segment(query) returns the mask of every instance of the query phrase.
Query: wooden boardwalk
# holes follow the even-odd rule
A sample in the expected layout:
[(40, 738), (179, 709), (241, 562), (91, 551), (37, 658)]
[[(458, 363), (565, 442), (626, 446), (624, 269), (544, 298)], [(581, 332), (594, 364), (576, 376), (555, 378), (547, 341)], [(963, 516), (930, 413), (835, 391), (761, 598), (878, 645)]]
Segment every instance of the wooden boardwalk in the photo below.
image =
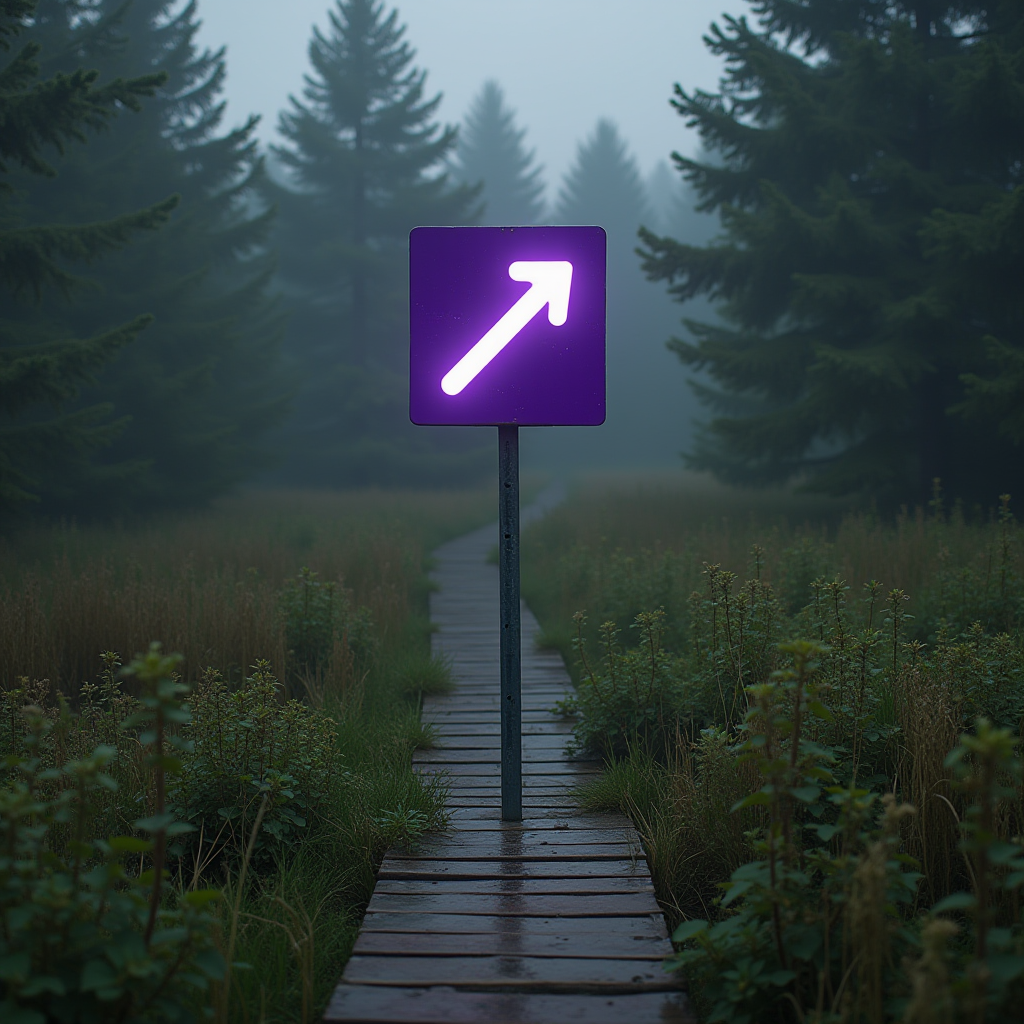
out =
[(535, 650), (536, 619), (523, 608), (523, 694), (524, 822), (501, 823), (499, 765), (498, 569), (485, 561), (497, 539), (494, 525), (442, 546), (434, 576), (441, 588), (431, 599), (435, 652), (450, 658), (457, 686), (451, 695), (424, 701), (423, 717), (434, 726), (439, 746), (414, 756), (419, 771), (449, 775), (452, 830), (407, 850), (391, 850), (385, 859), (355, 949), (324, 1018), (329, 1021), (503, 1024), (679, 1024), (692, 1021), (684, 995), (660, 964), (672, 950), (637, 835), (627, 817), (579, 813), (572, 800), (572, 787), (598, 770), (593, 762), (567, 760), (563, 748), (572, 728), (549, 710), (571, 687), (560, 656)]

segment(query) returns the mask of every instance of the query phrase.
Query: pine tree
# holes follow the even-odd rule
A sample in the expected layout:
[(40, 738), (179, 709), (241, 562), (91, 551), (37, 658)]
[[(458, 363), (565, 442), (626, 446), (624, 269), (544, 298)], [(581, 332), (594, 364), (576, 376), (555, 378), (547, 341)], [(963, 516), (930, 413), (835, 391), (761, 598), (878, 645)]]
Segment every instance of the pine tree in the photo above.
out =
[(506, 106), (504, 93), (496, 81), (490, 80), (485, 83), (469, 109), (459, 134), (455, 175), (462, 182), (469, 185), (483, 183), (484, 220), (493, 225), (526, 225), (539, 223), (544, 213), (542, 168), (535, 165), (535, 151), (527, 151), (524, 145), (526, 131), (516, 126), (514, 112)]
[(413, 66), (414, 57), (395, 10), (387, 11), (382, 0), (339, 0), (330, 13), (327, 33), (316, 29), (308, 51), (312, 67), (302, 94), (280, 118), (280, 130), (288, 144), (275, 149), (286, 182), (270, 194), (281, 212), (276, 237), (280, 252), (280, 273), (291, 314), (285, 350), (304, 379), (285, 440), (289, 458), (281, 477), (290, 482), (321, 485), (386, 484), (438, 481), (440, 472), (478, 471), (483, 453), (460, 451), (459, 446), (480, 441), (479, 435), (414, 429), (407, 419), (408, 307), (407, 289), (408, 233), (416, 224), (461, 224), (472, 218), (476, 204), (474, 189), (452, 185), (442, 167), (456, 144), (456, 132), (433, 121), (440, 98), (424, 99), (425, 73)]
[[(705, 368), (715, 383), (702, 396), (718, 412), (690, 463), (726, 478), (756, 483), (799, 478), (811, 489), (837, 494), (861, 492), (891, 501), (924, 500), (938, 477), (948, 492), (984, 501), (1024, 480), (1013, 407), (1021, 387), (1022, 327), (1020, 235), (1024, 157), (1024, 6), (1013, 0), (949, 4), (934, 0), (756, 0), (757, 27), (732, 17), (713, 27), (709, 46), (728, 63), (719, 94), (677, 90), (676, 109), (700, 134), (717, 162), (675, 159), (700, 194), (704, 210), (719, 210), (726, 239), (703, 249), (646, 233), (646, 270), (682, 301), (703, 293), (718, 301), (727, 325), (687, 322), (697, 341), (673, 343), (686, 365)], [(1000, 410), (988, 400), (995, 389), (1002, 397), (1001, 439), (979, 415)], [(1019, 369), (1015, 393), (998, 374), (998, 359)]]
[(607, 119), (600, 119), (590, 137), (578, 146), (576, 159), (566, 175), (559, 193), (556, 215), (558, 222), (566, 224), (596, 223), (604, 227), (609, 237), (609, 259), (613, 260), (632, 250), (639, 225), (651, 216), (643, 182), (635, 161), (613, 122)]
[[(103, 330), (70, 335), (41, 312), (40, 300), (81, 295), (85, 282), (68, 268), (95, 261), (166, 221), (177, 200), (174, 196), (131, 213), (131, 201), (121, 201), (115, 218), (88, 217), (77, 223), (35, 220), (10, 181), (11, 175), (34, 179), (44, 192), (60, 185), (52, 159), (63, 169), (69, 146), (86, 142), (86, 132), (107, 128), (120, 107), (130, 119), (162, 83), (165, 76), (156, 72), (99, 85), (97, 72), (76, 67), (41, 79), (38, 41), (20, 42), (38, 16), (35, 0), (0, 0), (0, 51), (11, 56), (0, 70), (0, 189), (0, 284), (9, 292), (0, 326), (0, 511), (5, 515), (37, 498), (42, 475), (102, 476), (93, 463), (96, 451), (111, 442), (124, 424), (112, 419), (110, 406), (95, 403), (67, 413), (66, 408), (83, 384), (145, 328), (150, 319), (136, 307), (127, 321), (109, 317)], [(30, 304), (37, 314), (28, 324), (13, 311), (16, 304)]]
[(161, 73), (166, 80), (139, 116), (119, 119), (96, 143), (68, 156), (57, 189), (22, 185), (26, 205), (38, 219), (101, 219), (128, 203), (138, 205), (173, 191), (182, 201), (165, 230), (100, 267), (93, 294), (70, 307), (46, 311), (79, 335), (141, 307), (156, 317), (150, 330), (102, 371), (81, 400), (108, 402), (127, 425), (103, 456), (112, 473), (131, 472), (131, 488), (94, 487), (87, 481), (51, 474), (43, 481), (49, 506), (64, 511), (93, 513), (203, 503), (266, 464), (266, 435), (281, 414), (288, 388), (276, 359), (282, 323), (268, 296), (273, 261), (264, 249), (271, 215), (254, 207), (263, 166), (253, 136), (256, 120), (222, 133), (224, 52), (199, 51), (194, 41), (199, 25), (194, 1), (181, 6), (174, 0), (88, 0), (40, 0), (31, 32), (54, 72), (81, 58), (107, 75), (135, 75), (144, 69)]
[(670, 330), (674, 311), (668, 301), (643, 277), (634, 250), (638, 228), (653, 216), (645, 186), (629, 147), (612, 121), (602, 119), (578, 148), (576, 156), (561, 185), (555, 218), (563, 224), (598, 224), (606, 229), (608, 249), (607, 296), (607, 421), (600, 429), (559, 430), (543, 441), (545, 452), (528, 451), (531, 461), (539, 457), (547, 464), (607, 466), (657, 466), (675, 459), (687, 427), (687, 411), (677, 397), (683, 386), (684, 373), (664, 347), (663, 336)]

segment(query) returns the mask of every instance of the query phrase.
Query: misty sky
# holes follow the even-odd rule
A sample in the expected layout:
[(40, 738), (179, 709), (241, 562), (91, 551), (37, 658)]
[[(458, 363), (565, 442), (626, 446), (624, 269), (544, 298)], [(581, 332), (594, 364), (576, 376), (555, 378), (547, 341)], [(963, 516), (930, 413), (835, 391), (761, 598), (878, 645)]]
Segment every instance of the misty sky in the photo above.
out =
[[(547, 182), (554, 187), (571, 161), (579, 139), (590, 132), (599, 117), (608, 116), (617, 122), (646, 173), (674, 149), (691, 153), (697, 142), (668, 104), (675, 81), (687, 88), (715, 88), (722, 66), (705, 49), (701, 37), (721, 12), (744, 13), (750, 8), (741, 0), (400, 0), (396, 3), (421, 67), (427, 69), (429, 93), (444, 92), (440, 117), (458, 123), (485, 78), (498, 79), (546, 170)], [(299, 93), (307, 65), (306, 50), (313, 24), (326, 25), (325, 13), (334, 0), (199, 0), (203, 45), (228, 47), (228, 125), (240, 122), (251, 112), (263, 114), (262, 138), (273, 139), (278, 114), (290, 93)]]

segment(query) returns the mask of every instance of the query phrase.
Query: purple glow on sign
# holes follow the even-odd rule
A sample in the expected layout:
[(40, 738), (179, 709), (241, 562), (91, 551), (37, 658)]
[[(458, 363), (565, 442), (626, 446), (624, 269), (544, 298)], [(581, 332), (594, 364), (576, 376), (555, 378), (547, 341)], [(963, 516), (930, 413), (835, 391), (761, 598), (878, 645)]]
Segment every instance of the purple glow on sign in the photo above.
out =
[(598, 425), (605, 419), (605, 233), (600, 227), (440, 228), (414, 228), (410, 238), (410, 418), (417, 424)]

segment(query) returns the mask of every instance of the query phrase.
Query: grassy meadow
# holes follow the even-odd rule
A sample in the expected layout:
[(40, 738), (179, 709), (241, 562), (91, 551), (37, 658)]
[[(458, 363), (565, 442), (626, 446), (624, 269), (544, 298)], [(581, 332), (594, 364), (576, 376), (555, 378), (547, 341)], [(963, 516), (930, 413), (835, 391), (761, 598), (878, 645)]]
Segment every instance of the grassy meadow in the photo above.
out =
[(629, 812), (641, 832), (659, 899), (676, 928), (676, 967), (684, 972), (705, 1018), (712, 1021), (937, 1022), (1021, 1020), (1024, 941), (1019, 911), (1024, 862), (1020, 743), (1024, 730), (1024, 540), (1008, 496), (984, 510), (947, 505), (938, 488), (929, 507), (890, 515), (799, 495), (731, 491), (695, 477), (583, 481), (568, 502), (526, 532), (522, 591), (544, 630), (543, 642), (564, 652), (574, 674), (576, 694), (562, 709), (575, 718), (574, 746), (604, 755), (609, 770), (580, 794), (585, 806)]
[(410, 769), (410, 751), (431, 741), (419, 722), (419, 695), (446, 687), (447, 668), (431, 660), (427, 611), (429, 553), (436, 544), (485, 522), (493, 513), (492, 487), (460, 493), (253, 493), (225, 501), (206, 513), (117, 527), (35, 527), (0, 541), (0, 773), (0, 873), (4, 919), (19, 921), (20, 960), (3, 966), (9, 992), (0, 1016), (28, 1024), (91, 1010), (125, 1019), (169, 1019), (211, 1008), (217, 1021), (309, 1021), (318, 1017), (347, 957), (383, 851), (395, 840), (444, 825), (442, 790), (421, 783)]

